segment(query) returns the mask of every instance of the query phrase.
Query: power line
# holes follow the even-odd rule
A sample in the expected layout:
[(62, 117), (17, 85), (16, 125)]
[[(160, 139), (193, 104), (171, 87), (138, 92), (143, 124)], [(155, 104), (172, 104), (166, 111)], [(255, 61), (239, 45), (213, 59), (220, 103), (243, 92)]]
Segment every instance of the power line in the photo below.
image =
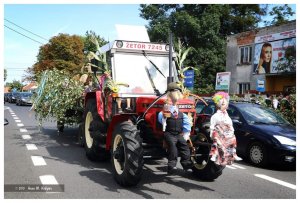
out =
[(10, 72), (25, 72), (27, 70), (17, 70), (7, 69), (9, 73)]
[(43, 45), (44, 43), (38, 41), (29, 37), (28, 36), (21, 33), (5, 25), (4, 24), (5, 27), (21, 35), (34, 41), (38, 43)]
[(15, 67), (17, 68), (13, 67), (5, 67), (5, 69), (10, 70), (14, 70), (23, 69), (27, 69), (25, 68), (19, 68)]
[(24, 30), (38, 37), (47, 41), (49, 40), (47, 39), (45, 39), (45, 38), (30, 31), (12, 22), (6, 19), (3, 19), (6, 21)]

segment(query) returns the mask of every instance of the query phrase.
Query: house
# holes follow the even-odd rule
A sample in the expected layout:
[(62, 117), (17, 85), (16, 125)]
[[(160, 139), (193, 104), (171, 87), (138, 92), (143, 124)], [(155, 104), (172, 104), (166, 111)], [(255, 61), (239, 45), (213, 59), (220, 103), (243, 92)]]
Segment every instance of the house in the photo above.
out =
[(6, 87), (5, 85), (4, 89), (4, 93), (6, 93), (10, 92), (10, 87)]
[(37, 88), (37, 86), (36, 82), (32, 82), (26, 85), (22, 88), (22, 91), (32, 92), (33, 91)]
[(226, 57), (226, 71), (231, 73), (229, 93), (233, 94), (243, 94), (255, 91), (273, 94), (278, 94), (281, 92), (290, 91), (290, 89), (296, 87), (296, 20), (295, 20), (279, 26), (270, 26), (233, 35), (227, 36)]

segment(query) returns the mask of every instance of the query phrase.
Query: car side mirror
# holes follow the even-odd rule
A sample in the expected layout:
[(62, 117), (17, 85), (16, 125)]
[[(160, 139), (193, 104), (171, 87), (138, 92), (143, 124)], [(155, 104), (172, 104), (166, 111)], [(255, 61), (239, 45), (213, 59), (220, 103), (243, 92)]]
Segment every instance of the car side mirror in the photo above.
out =
[(233, 124), (242, 125), (242, 122), (238, 119), (241, 119), (239, 117), (236, 117), (232, 118), (232, 120)]

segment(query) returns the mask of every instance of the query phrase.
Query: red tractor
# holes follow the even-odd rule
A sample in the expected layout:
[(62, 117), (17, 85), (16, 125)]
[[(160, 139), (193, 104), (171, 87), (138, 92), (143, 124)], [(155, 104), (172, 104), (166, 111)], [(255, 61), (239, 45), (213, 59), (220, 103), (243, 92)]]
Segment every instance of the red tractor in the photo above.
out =
[[(122, 41), (118, 40), (101, 48), (101, 51), (106, 54), (111, 71), (111, 75), (107, 76), (117, 82), (127, 83), (127, 87), (121, 87), (117, 94), (106, 89), (103, 84), (105, 80), (100, 79), (99, 84), (100, 88), (96, 91), (87, 93), (84, 100), (85, 111), (84, 112), (84, 120), (81, 126), (82, 131), (81, 136), (87, 156), (90, 160), (106, 160), (110, 158), (113, 168), (114, 179), (122, 186), (129, 186), (136, 185), (142, 177), (144, 158), (163, 158), (166, 154), (166, 150), (163, 143), (163, 136), (162, 127), (158, 120), (158, 114), (162, 109), (165, 99), (167, 83), (171, 80), (178, 81), (176, 68), (173, 61), (174, 55), (168, 44), (161, 44), (145, 42)], [(191, 132), (191, 159), (194, 164), (192, 171), (199, 178), (205, 180), (211, 180), (215, 179), (222, 174), (223, 166), (217, 165), (209, 160), (208, 156), (210, 149), (210, 144), (205, 137), (195, 131), (194, 125)], [(195, 125), (196, 121), (195, 100), (184, 99), (179, 102), (179, 107), (182, 112), (188, 114)]]

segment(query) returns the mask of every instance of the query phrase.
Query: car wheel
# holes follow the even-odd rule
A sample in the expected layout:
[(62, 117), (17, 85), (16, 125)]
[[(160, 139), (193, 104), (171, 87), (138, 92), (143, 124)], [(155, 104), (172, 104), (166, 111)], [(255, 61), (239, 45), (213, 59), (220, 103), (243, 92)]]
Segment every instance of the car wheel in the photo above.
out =
[(253, 165), (262, 167), (267, 165), (267, 161), (268, 159), (267, 155), (267, 151), (264, 145), (258, 142), (251, 143), (248, 149), (248, 159)]

